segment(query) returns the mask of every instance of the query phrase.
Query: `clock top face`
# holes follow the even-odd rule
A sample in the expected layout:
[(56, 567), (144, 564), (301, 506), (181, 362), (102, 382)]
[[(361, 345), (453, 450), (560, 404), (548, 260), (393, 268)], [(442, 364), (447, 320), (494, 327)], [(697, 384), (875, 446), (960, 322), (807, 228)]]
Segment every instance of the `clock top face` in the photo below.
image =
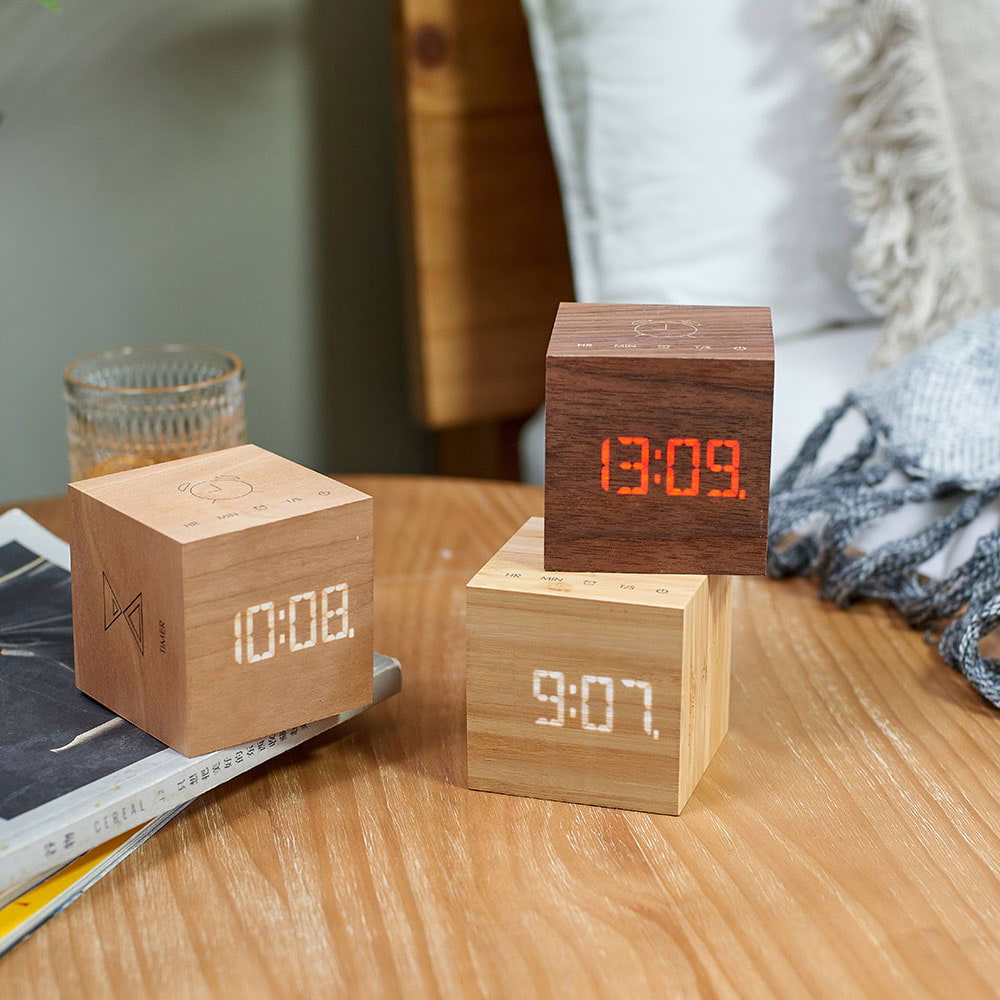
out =
[(774, 361), (770, 311), (767, 307), (647, 305), (584, 303), (562, 303), (559, 308), (547, 352), (547, 358), (584, 358), (646, 356), (757, 361)]
[(706, 578), (702, 575), (650, 574), (631, 574), (626, 581), (616, 573), (595, 573), (549, 572), (543, 569), (543, 548), (545, 520), (539, 516), (528, 520), (467, 584), (474, 589), (494, 589), (533, 595), (550, 595), (584, 600), (663, 608), (683, 609), (702, 586)]
[(71, 488), (95, 499), (178, 542), (189, 542), (215, 537), (257, 525), (275, 522), (369, 498), (366, 494), (251, 444), (237, 447), (72, 483)]
[(545, 568), (552, 571), (699, 574), (762, 574), (766, 561), (774, 355), (767, 308), (565, 304), (560, 307), (546, 360)]

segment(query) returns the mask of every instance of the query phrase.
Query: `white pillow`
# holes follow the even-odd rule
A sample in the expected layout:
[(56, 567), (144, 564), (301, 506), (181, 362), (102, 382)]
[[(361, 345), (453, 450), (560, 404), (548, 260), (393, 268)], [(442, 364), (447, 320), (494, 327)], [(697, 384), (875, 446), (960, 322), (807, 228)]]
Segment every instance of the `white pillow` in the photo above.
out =
[(856, 233), (846, 214), (833, 155), (835, 128), (832, 93), (815, 52), (816, 43), (797, 15), (796, 0), (524, 0), (554, 155), (560, 176), (578, 299), (585, 301), (612, 301), (771, 305), (777, 336), (869, 317), (847, 286), (848, 257)]

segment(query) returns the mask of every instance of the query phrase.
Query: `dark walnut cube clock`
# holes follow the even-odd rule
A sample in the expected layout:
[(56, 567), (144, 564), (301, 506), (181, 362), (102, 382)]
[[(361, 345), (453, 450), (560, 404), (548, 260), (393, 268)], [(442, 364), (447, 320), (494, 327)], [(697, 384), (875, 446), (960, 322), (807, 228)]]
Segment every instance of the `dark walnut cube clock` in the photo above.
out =
[(730, 677), (731, 581), (729, 576), (555, 573), (542, 569), (543, 519), (530, 519), (467, 585), (467, 730), (468, 784), (473, 789), (670, 814), (680, 814), (727, 731)]
[(248, 445), (70, 484), (72, 587), (76, 681), (81, 690), (185, 755), (201, 754), (367, 705), (372, 699), (373, 499), (357, 490), (252, 445)]
[(765, 572), (773, 386), (773, 340), (768, 308), (563, 303), (559, 308), (546, 357), (545, 568), (553, 571), (756, 575)]

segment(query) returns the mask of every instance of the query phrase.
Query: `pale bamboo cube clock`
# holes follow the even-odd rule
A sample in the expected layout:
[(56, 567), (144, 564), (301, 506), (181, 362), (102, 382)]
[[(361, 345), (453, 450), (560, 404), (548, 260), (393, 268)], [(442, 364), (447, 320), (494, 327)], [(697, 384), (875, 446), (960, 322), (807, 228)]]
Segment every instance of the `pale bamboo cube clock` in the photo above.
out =
[(731, 580), (728, 576), (567, 573), (543, 569), (543, 519), (531, 518), (467, 585), (467, 705), (468, 783), (473, 789), (679, 815), (727, 731), (730, 676)]
[(204, 753), (366, 705), (372, 697), (373, 500), (365, 494), (250, 444), (230, 449), (70, 484), (73, 618), (76, 680), (80, 689), (185, 755)]

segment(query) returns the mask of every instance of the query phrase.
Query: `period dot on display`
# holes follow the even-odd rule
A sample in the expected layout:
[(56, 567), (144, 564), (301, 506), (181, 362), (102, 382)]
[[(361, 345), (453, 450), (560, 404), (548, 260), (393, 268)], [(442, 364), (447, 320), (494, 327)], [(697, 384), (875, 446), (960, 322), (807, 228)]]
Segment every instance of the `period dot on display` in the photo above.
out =
[(286, 636), (282, 634), (282, 635), (279, 636), (279, 644), (284, 644), (286, 640)]
[(279, 620), (284, 620), (286, 616), (286, 613), (284, 609), (280, 609), (278, 613)]
[(662, 458), (662, 452), (660, 449), (656, 449), (655, 451), (654, 449), (654, 459), (659, 460)]
[(574, 683), (569, 686), (569, 693), (574, 696), (577, 692), (577, 687)]
[(661, 476), (658, 472), (657, 474), (654, 474), (653, 478), (654, 484), (659, 485), (661, 482)]
[(570, 707), (569, 712), (570, 717), (572, 718), (576, 718), (577, 712), (576, 708), (572, 707)]
[(660, 735), (659, 730), (654, 730), (652, 736), (653, 734), (653, 738), (658, 740)]

